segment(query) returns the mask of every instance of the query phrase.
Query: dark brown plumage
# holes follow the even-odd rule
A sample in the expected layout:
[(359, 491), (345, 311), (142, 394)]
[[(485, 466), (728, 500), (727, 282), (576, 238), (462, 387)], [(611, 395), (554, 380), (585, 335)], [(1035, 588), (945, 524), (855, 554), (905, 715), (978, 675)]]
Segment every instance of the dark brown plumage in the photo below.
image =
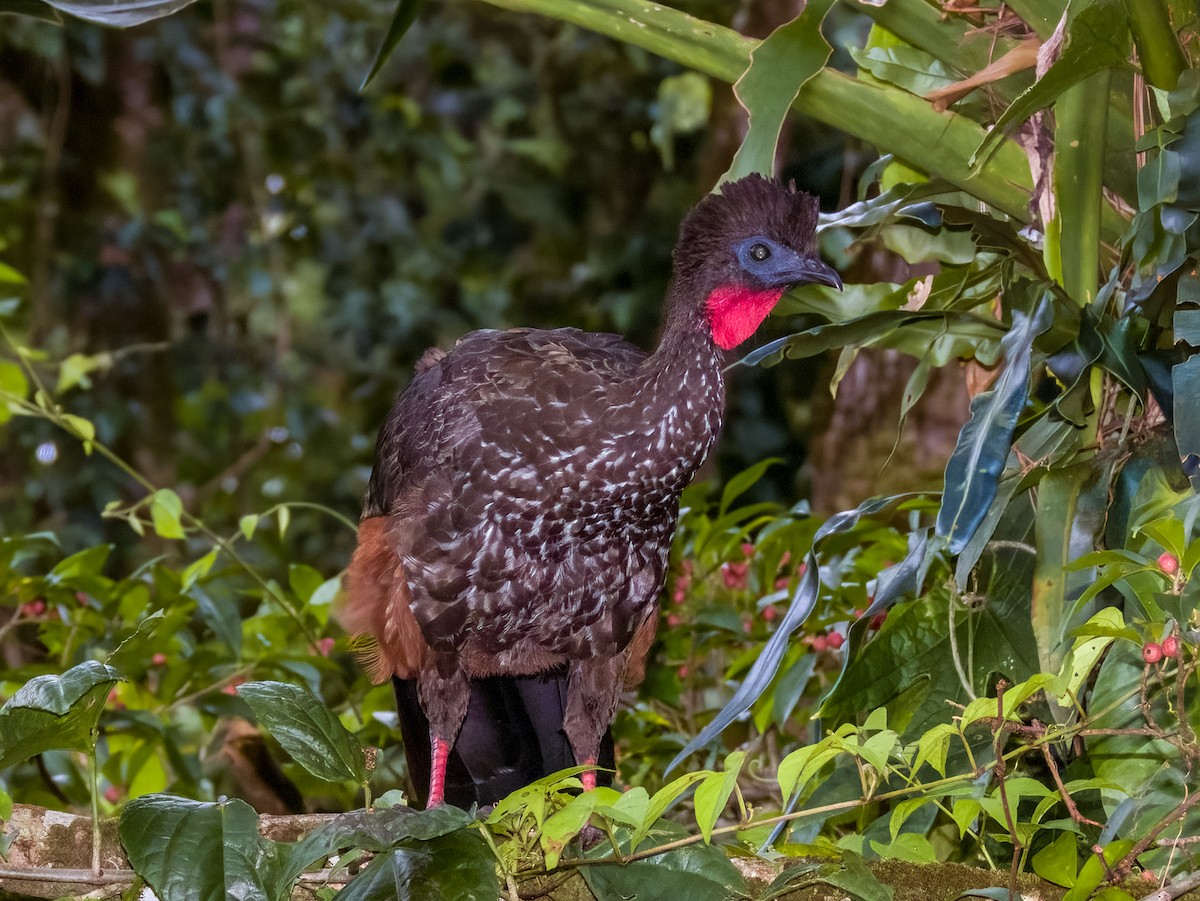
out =
[(650, 644), (681, 492), (707, 457), (722, 423), (724, 351), (749, 337), (788, 286), (804, 282), (841, 283), (819, 260), (815, 249), (816, 206), (810, 197), (774, 181), (751, 175), (700, 201), (681, 226), (659, 348), (649, 355), (616, 336), (565, 329), (472, 332), (445, 355), (429, 354), (383, 424), (348, 580), (348, 601), (341, 619), (349, 631), (373, 636), (372, 676), (413, 681), (433, 739), (429, 805), (441, 804), (448, 754), (473, 700), (470, 680), (566, 672), (566, 688), (561, 727), (578, 764), (594, 764), (624, 683), (638, 680)]

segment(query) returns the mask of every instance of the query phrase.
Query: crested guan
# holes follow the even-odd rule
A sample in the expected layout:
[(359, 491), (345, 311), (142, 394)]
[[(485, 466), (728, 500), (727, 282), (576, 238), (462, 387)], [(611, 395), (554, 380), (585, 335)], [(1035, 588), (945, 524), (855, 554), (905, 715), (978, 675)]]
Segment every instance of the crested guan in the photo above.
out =
[[(840, 287), (840, 278), (816, 256), (816, 201), (788, 184), (754, 175), (727, 184), (698, 203), (681, 224), (658, 348), (650, 355), (616, 336), (563, 328), (472, 331), (447, 352), (428, 352), (382, 425), (347, 583), (342, 622), (350, 633), (365, 637), (364, 661), (376, 682), (393, 676), (411, 775), (429, 774), (426, 805), (488, 803), (541, 775), (572, 765), (611, 765), (610, 725), (622, 687), (640, 682), (652, 636), (681, 494), (711, 450), (723, 420), (723, 354), (750, 336), (790, 286), (811, 282)], [(591, 769), (580, 777), (586, 789), (596, 785)]]

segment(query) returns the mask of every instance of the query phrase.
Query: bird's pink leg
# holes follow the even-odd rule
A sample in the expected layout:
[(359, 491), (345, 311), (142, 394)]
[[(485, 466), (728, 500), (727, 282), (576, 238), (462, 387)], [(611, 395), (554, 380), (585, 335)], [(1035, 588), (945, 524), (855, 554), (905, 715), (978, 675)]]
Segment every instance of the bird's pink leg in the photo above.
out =
[[(585, 791), (593, 791), (596, 787), (597, 774), (593, 768), (581, 773), (580, 778)], [(584, 760), (582, 765), (592, 767), (596, 765), (596, 759), (593, 757)]]
[(431, 739), (431, 767), (429, 792), (426, 809), (442, 806), (444, 802), (444, 793), (448, 758), (451, 747), (450, 743), (435, 735)]

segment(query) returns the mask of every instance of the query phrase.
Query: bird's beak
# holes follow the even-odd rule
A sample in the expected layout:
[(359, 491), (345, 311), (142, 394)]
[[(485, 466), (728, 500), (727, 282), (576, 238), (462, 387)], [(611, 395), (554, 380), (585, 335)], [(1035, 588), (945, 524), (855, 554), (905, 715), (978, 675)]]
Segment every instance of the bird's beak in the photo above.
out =
[(842, 291), (843, 283), (839, 275), (834, 269), (818, 259), (802, 258), (792, 273), (791, 285), (806, 284), (822, 284)]

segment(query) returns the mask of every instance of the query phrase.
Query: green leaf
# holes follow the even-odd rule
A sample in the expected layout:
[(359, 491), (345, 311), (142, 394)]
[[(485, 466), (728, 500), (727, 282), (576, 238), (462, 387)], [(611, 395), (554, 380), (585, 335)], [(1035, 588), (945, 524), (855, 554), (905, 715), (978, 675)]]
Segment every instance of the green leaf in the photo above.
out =
[[(23, 285), (27, 284), (27, 280), (24, 275), (12, 267), (0, 261), (0, 285)], [(0, 12), (12, 11), (0, 7)]]
[(41, 0), (0, 0), (0, 14), (22, 15), (61, 25), (62, 17), (58, 12)]
[(47, 675), (35, 677), (19, 689), (0, 710), (0, 770), (48, 750), (57, 749), (85, 750), (94, 743), (94, 730), (112, 685), (125, 679), (117, 670), (95, 661), (85, 661), (59, 676)]
[[(17, 398), (24, 399), (28, 392), (28, 382), (24, 372), (19, 365), (6, 361), (0, 361), (0, 391), (13, 395)], [(0, 404), (0, 423), (6, 422), (11, 418), (12, 414), (7, 404)]]
[(650, 799), (640, 827), (636, 830), (631, 838), (631, 849), (636, 850), (671, 804), (694, 784), (710, 776), (710, 771), (703, 770), (684, 774), (658, 790)]
[(1064, 832), (1055, 841), (1041, 849), (1032, 859), (1032, 865), (1035, 873), (1042, 878), (1056, 885), (1069, 888), (1074, 885), (1077, 873), (1077, 839), (1074, 833)]
[(151, 497), (150, 507), (151, 519), (156, 533), (161, 537), (169, 539), (183, 539), (185, 535), (181, 519), (184, 505), (179, 497), (173, 490), (164, 488), (156, 491)]
[(718, 516), (723, 517), (727, 512), (733, 501), (743, 494), (763, 477), (767, 469), (782, 462), (779, 458), (767, 458), (754, 463), (749, 467), (731, 477), (724, 488), (718, 510)]
[[(1125, 0), (1093, 0), (1068, 22), (1062, 53), (1042, 78), (1016, 98), (1001, 115), (973, 155), (971, 161), (986, 160), (1003, 141), (1009, 124), (1023, 122), (1036, 112), (1051, 105), (1067, 90), (1090, 76), (1105, 70), (1122, 67), (1128, 57), (1131, 46)], [(1091, 113), (1103, 119), (1107, 112), (1107, 97), (1101, 111), (1093, 106)]]
[(846, 892), (859, 901), (892, 901), (895, 889), (880, 882), (867, 867), (859, 855), (846, 851), (843, 857), (842, 867), (836, 870), (822, 871), (818, 880)]
[(186, 592), (198, 581), (206, 577), (211, 570), (220, 552), (220, 547), (215, 547), (202, 557), (194, 561), (185, 568), (181, 576), (181, 591)]
[(82, 576), (89, 577), (100, 575), (113, 547), (107, 544), (101, 544), (76, 553), (60, 561), (51, 571), (49, 575), (50, 581), (55, 584), (59, 582), (78, 578)]
[(408, 840), (391, 850), (381, 853), (337, 896), (340, 901), (475, 901), (495, 901), (500, 895), (493, 855), (483, 837), (476, 830), (463, 830), (422, 842)]
[(550, 869), (557, 867), (561, 853), (567, 844), (576, 837), (586, 824), (597, 805), (599, 796), (594, 792), (586, 792), (577, 796), (545, 820), (540, 831), (540, 841), (546, 860), (546, 867)]
[(48, 5), (63, 13), (97, 24), (119, 27), (131, 27), (172, 14), (192, 4), (197, 0), (52, 0), (44, 0)]
[(77, 415), (64, 413), (60, 415), (63, 423), (71, 434), (82, 441), (86, 450), (95, 437), (95, 426), (90, 420)]
[(298, 763), (313, 775), (330, 782), (336, 782), (349, 779), (361, 783), (367, 780), (362, 750), (338, 719), (323, 703), (302, 688), (280, 682), (264, 681), (246, 683), (238, 687), (238, 693), (249, 705), (260, 723)]
[(412, 25), (427, 5), (428, 0), (398, 0), (389, 28), (370, 68), (360, 86), (359, 91), (365, 90)]
[(1113, 841), (1105, 846), (1101, 855), (1093, 854), (1089, 855), (1080, 869), (1072, 888), (1062, 896), (1062, 901), (1084, 901), (1092, 896), (1093, 892), (1107, 880), (1111, 868), (1133, 847), (1134, 842), (1127, 840)]
[(1050, 326), (1052, 315), (1048, 295), (1042, 295), (1030, 317), (1014, 309), (1012, 327), (1002, 342), (1006, 364), (1004, 371), (993, 388), (974, 397), (970, 405), (970, 419), (962, 429), (945, 471), (945, 492), (937, 520), (937, 534), (948, 541), (950, 554), (957, 554), (964, 548), (988, 512), (1009, 454), (1018, 420), (1028, 400), (1033, 340)]
[[(723, 851), (713, 845), (692, 845), (619, 866), (588, 866), (581, 868), (587, 886), (597, 899), (636, 899), (643, 901), (726, 901), (731, 898), (744, 898), (748, 892), (745, 881)], [(660, 844), (686, 837), (686, 830), (674, 823), (663, 822), (654, 832), (653, 839)], [(599, 856), (612, 852), (602, 847), (592, 851), (588, 856)]]
[(735, 96), (749, 114), (749, 129), (721, 182), (734, 180), (756, 172), (769, 177), (774, 173), (778, 141), (784, 119), (803, 85), (822, 70), (832, 51), (819, 29), (834, 0), (810, 0), (793, 21), (778, 27), (751, 52), (749, 67), (734, 85)]
[(109, 353), (104, 353), (93, 355), (86, 355), (77, 353), (69, 355), (60, 365), (56, 392), (60, 394), (78, 385), (86, 389), (91, 387), (90, 373), (97, 370), (110, 368), (113, 364), (114, 357)]
[(270, 901), (287, 898), (296, 876), (288, 872), (287, 857), (277, 844), (260, 836), (258, 814), (246, 803), (236, 799), (215, 803), (194, 801), (168, 795), (149, 795), (129, 801), (122, 811), (119, 826), (120, 838), (134, 870), (147, 882), (161, 901), (223, 901), (232, 897)]
[(697, 822), (706, 843), (711, 840), (712, 831), (718, 818), (723, 812), (736, 785), (737, 779), (745, 759), (745, 751), (733, 751), (726, 759), (724, 772), (710, 774), (697, 788), (694, 798), (695, 814)]
[(242, 535), (244, 536), (246, 540), (251, 540), (254, 534), (258, 524), (259, 518), (258, 514), (248, 514), (241, 517), (238, 524)]

